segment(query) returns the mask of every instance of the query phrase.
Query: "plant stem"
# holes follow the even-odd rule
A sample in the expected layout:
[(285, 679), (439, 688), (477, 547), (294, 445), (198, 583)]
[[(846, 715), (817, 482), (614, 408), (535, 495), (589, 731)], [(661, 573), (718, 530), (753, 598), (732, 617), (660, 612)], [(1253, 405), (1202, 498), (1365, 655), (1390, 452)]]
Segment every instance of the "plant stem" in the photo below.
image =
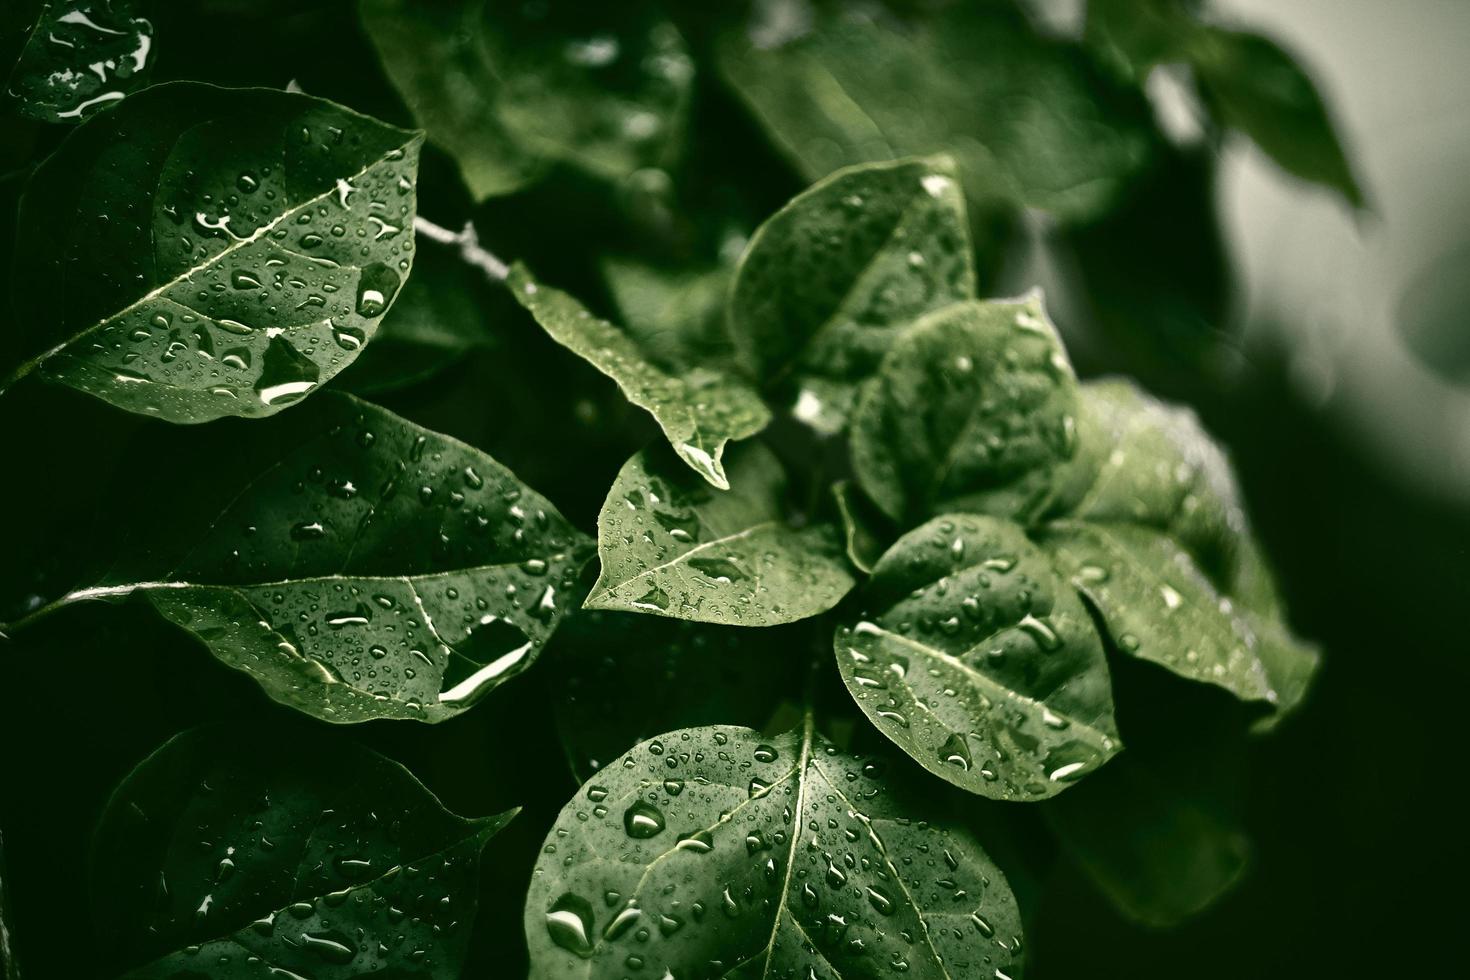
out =
[(95, 586), (73, 590), (28, 612), (12, 622), (0, 623), (0, 638), (9, 638), (15, 633), (26, 628), (75, 602), (97, 599), (120, 598), (125, 597), (140, 589), (187, 587), (191, 583), (157, 582), (145, 582), (111, 586)]
[(19, 967), (12, 943), (12, 937), (10, 924), (9, 897), (6, 886), (6, 873), (3, 828), (0, 828), (0, 977), (4, 980), (19, 980), (20, 976)]
[(464, 261), (482, 270), (490, 280), (503, 284), (509, 274), (509, 265), (479, 244), (477, 232), (472, 222), (467, 222), (461, 231), (453, 232), (421, 216), (416, 216), (414, 225), (416, 233), (439, 243), (457, 246), (461, 257)]

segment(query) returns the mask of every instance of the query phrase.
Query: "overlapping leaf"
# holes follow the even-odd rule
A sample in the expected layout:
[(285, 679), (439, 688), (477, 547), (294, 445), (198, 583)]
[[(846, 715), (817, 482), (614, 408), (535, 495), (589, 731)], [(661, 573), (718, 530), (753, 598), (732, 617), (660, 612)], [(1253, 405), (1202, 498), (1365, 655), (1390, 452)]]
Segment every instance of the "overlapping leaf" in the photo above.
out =
[(17, 101), (21, 113), (48, 122), (75, 122), (122, 99), (145, 82), (153, 64), (154, 29), (146, 14), (147, 0), (53, 0), (43, 5), (7, 84), (8, 95)]
[(1020, 956), (1020, 917), (1005, 878), (970, 833), (936, 818), (923, 793), (900, 782), (898, 767), (847, 755), (814, 732), (809, 714), (803, 727), (766, 740), (750, 729), (718, 727), (679, 730), (641, 744), (596, 775), (563, 809), (544, 845), (527, 900), (525, 925), (534, 978), (622, 978), (635, 965), (652, 977), (824, 977), (833, 979), (901, 975), (927, 980), (1018, 975)]
[(942, 510), (974, 510), (1027, 522), (1050, 503), (1057, 468), (1071, 457), (1076, 447), (1076, 381), (1055, 330), (1045, 316), (1038, 293), (1017, 300), (956, 303), (925, 316), (898, 339), (860, 395), (850, 435), (854, 471), (860, 486), (882, 510), (895, 519), (920, 518)]
[(450, 980), (459, 976), (468, 947), (478, 892), (479, 855), (486, 841), (509, 822), (515, 811), (470, 821), (450, 813), (400, 765), (351, 743), (302, 729), (287, 733), (296, 743), (270, 752), (282, 733), (213, 727), (178, 735), (139, 765), (113, 795), (98, 827), (92, 855), (93, 901), (108, 950), (130, 980), (201, 977), (230, 980), (260, 977), (310, 977), (320, 980), (387, 974)]
[(19, 335), (5, 353), (11, 382), (32, 371), (130, 410), (178, 422), (271, 415), (313, 391), (350, 363), (373, 335), (412, 266), (417, 154), (421, 138), (305, 95), (260, 89), (228, 90), (193, 82), (152, 87), (77, 128), (33, 174), (22, 201), (14, 298)]
[(754, 442), (731, 450), (730, 491), (716, 490), (660, 447), (652, 447), (633, 456), (619, 473), (598, 519), (598, 552), (603, 566), (586, 607), (630, 611), (704, 622), (764, 627), (801, 619), (830, 610), (854, 585), (835, 528), (825, 525), (794, 528), (786, 517), (786, 478), (778, 460), (764, 446)]
[(757, 393), (736, 377), (714, 370), (697, 367), (675, 373), (658, 366), (640, 347), (634, 337), (605, 320), (597, 318), (566, 293), (537, 283), (522, 265), (512, 268), (508, 284), (516, 297), (553, 338), (614, 380), (632, 403), (651, 412), (680, 458), (711, 484), (724, 490), (730, 487), (723, 463), (726, 443), (756, 434), (770, 421), (770, 413)]
[(1111, 688), (1101, 643), (1080, 600), (1018, 526), (992, 517), (958, 514), (936, 518), (900, 538), (878, 562), (864, 594), (865, 612), (859, 621), (839, 628), (833, 642), (843, 679), (861, 709), (880, 730), (928, 770), (968, 790), (997, 799), (1036, 799), (1054, 795), (1103, 764), (1122, 747), (1113, 720)]
[(1254, 544), (1227, 459), (1205, 434), (1194, 414), (1159, 403), (1125, 382), (1103, 382), (1083, 386), (1079, 453), (1066, 470), (1058, 496), (1064, 513), (1040, 531), (1040, 541), (1099, 612), (1118, 648), (1195, 680), (1218, 685), (1247, 700), (1263, 700), (1287, 711), (1302, 698), (1318, 658), (1315, 650), (1295, 639), (1285, 624), (1270, 573)]
[(915, 319), (927, 312), (975, 296), (975, 276), (963, 201), (950, 159), (941, 157), (852, 167), (821, 180), (768, 219), (754, 235), (740, 263), (729, 299), (728, 318), (733, 342), (752, 374), (768, 384), (784, 380), (793, 388), (794, 414), (823, 432), (837, 432), (847, 423), (857, 384), (871, 374), (883, 354)]
[(454, 715), (531, 663), (567, 609), (574, 607), (577, 577), (591, 548), (547, 502), (486, 454), (350, 397), (327, 392), (293, 415), (217, 434), (220, 465), (202, 471), (188, 452), (168, 448), (131, 514), (127, 539), (100, 583), (74, 591), (61, 601), (143, 594), (168, 619), (199, 637), (219, 660), (254, 677), (272, 698), (324, 720), (346, 723), (387, 717), (435, 722)]
[(502, 8), (477, 0), (360, 0), (362, 19), (387, 73), (420, 124), (454, 157), (471, 192), (478, 198), (510, 193), (533, 179), (552, 161), (563, 161), (610, 180), (624, 177), (641, 167), (661, 164), (676, 151), (682, 135), (693, 70), (683, 39), (671, 24), (645, 3), (604, 8), (568, 3)]

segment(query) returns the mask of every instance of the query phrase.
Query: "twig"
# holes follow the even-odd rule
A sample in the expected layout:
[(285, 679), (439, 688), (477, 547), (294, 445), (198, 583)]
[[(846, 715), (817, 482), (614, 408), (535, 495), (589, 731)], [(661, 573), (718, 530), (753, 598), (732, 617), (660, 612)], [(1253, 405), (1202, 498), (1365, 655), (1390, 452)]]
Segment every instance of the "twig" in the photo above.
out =
[(508, 278), (509, 268), (506, 263), (480, 245), (477, 232), (472, 222), (467, 222), (461, 231), (453, 232), (419, 215), (415, 220), (415, 232), (439, 243), (457, 246), (461, 257), (467, 263), (480, 269), (494, 282), (503, 282)]

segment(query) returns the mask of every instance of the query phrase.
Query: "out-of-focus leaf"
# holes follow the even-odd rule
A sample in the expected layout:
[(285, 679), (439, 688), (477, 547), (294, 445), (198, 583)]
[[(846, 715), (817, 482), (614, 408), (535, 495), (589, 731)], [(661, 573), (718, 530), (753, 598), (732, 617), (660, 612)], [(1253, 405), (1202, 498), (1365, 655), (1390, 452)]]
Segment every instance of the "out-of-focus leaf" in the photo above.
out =
[(860, 486), (884, 512), (896, 519), (918, 519), (941, 510), (978, 511), (1027, 522), (1050, 503), (1057, 468), (1071, 457), (1076, 445), (1077, 383), (1053, 325), (1047, 319), (1038, 293), (1017, 300), (958, 303), (925, 316), (898, 339), (861, 392), (850, 435), (854, 471)]
[(577, 579), (591, 547), (551, 505), (486, 454), (349, 396), (328, 392), (287, 417), (214, 431), (219, 458), (205, 467), (186, 445), (162, 448), (147, 485), (134, 488), (147, 505), (130, 508), (124, 539), (103, 577), (57, 600), (60, 604), (141, 594), (167, 619), (198, 637), (218, 660), (253, 677), (272, 698), (323, 720), (342, 724), (384, 718), (437, 722), (455, 715), (530, 665), (574, 599)]
[(903, 536), (879, 561), (864, 592), (864, 611), (856, 624), (840, 627), (834, 638), (838, 666), (850, 692), (872, 723), (927, 770), (971, 792), (1001, 800), (1032, 800), (1054, 795), (1101, 766), (1122, 748), (1113, 718), (1110, 681), (1102, 645), (1080, 600), (1018, 526), (990, 517), (958, 514), (938, 517)]
[(858, 383), (870, 375), (887, 349), (921, 314), (975, 296), (975, 277), (963, 202), (949, 158), (932, 158), (863, 165), (846, 169), (813, 185), (765, 222), (752, 238), (738, 268), (729, 300), (728, 321), (737, 350), (753, 375), (768, 384), (790, 378), (796, 416), (823, 433), (841, 431), (848, 419)]
[(508, 193), (526, 185), (549, 161), (563, 161), (607, 179), (620, 179), (643, 167), (667, 163), (681, 144), (694, 65), (676, 28), (647, 4), (599, 6), (560, 1), (528, 5), (494, 5), (478, 0), (360, 0), (363, 21), (391, 80), (431, 138), (454, 156), (472, 193), (478, 198)]
[(91, 856), (93, 902), (108, 948), (129, 980), (287, 978), (308, 976), (321, 980), (394, 975), (450, 980), (460, 975), (477, 904), (479, 856), (487, 840), (507, 824), (516, 811), (470, 821), (448, 812), (404, 767), (342, 738), (303, 728), (280, 732), (219, 726), (193, 730), (172, 739), (138, 766), (115, 792), (101, 818)]
[(1074, 790), (1044, 804), (1042, 809), (1067, 854), (1078, 863), (1122, 916), (1151, 927), (1172, 927), (1204, 910), (1237, 884), (1249, 861), (1250, 845), (1242, 830), (1214, 808), (1186, 797), (1127, 754)]
[(21, 334), (3, 355), (12, 381), (29, 373), (76, 388), (123, 408), (180, 423), (271, 415), (307, 396), (348, 365), (372, 338), (412, 267), (417, 157), (422, 135), (396, 129), (321, 99), (266, 89), (226, 89), (185, 81), (151, 87), (79, 126), (33, 174), (22, 199), (13, 304)]
[(636, 339), (640, 348), (656, 363), (667, 366), (698, 365), (723, 368), (733, 360), (733, 350), (725, 324), (725, 301), (732, 273), (725, 265), (681, 270), (668, 270), (633, 260), (614, 256), (603, 259), (602, 270), (626, 331)]
[(759, 631), (634, 614), (588, 610), (569, 617), (547, 648), (545, 675), (552, 688), (558, 732), (579, 783), (640, 741), (675, 728), (724, 723), (764, 729), (787, 699), (795, 700), (801, 690), (813, 630), (802, 624)]
[(154, 28), (145, 15), (149, 4), (144, 0), (52, 0), (44, 5), (7, 83), (8, 95), (18, 101), (22, 113), (47, 122), (73, 123), (120, 100), (144, 83), (152, 67)]
[(1282, 168), (1295, 176), (1336, 189), (1356, 209), (1366, 206), (1365, 196), (1342, 145), (1333, 122), (1313, 81), (1290, 54), (1270, 39), (1258, 34), (1205, 26), (1189, 38), (1188, 57), (1203, 90), (1224, 122), (1246, 134)]
[(854, 585), (836, 530), (824, 524), (795, 529), (786, 518), (786, 476), (774, 454), (757, 442), (736, 447), (730, 454), (730, 491), (716, 490), (662, 447), (650, 447), (630, 458), (610, 490), (598, 520), (598, 548), (602, 569), (586, 608), (630, 611), (710, 623), (766, 627), (812, 617), (833, 607)]
[(662, 370), (643, 352), (635, 338), (604, 319), (597, 318), (566, 293), (537, 283), (522, 264), (512, 268), (507, 284), (514, 295), (551, 337), (613, 379), (631, 402), (648, 411), (660, 425), (674, 451), (692, 469), (716, 488), (729, 489), (723, 458), (727, 443), (754, 435), (770, 422), (770, 413), (758, 393), (739, 379), (715, 370), (695, 367), (675, 375)]
[(861, 571), (869, 574), (896, 536), (890, 519), (877, 508), (856, 485), (845, 479), (833, 484), (832, 491), (843, 529), (847, 553), (850, 561)]
[(951, 153), (956, 157), (969, 199), (987, 207), (1040, 207), (1070, 219), (1098, 213), (1147, 158), (1152, 140), (1145, 103), (1091, 69), (1074, 45), (1040, 37), (1015, 7), (996, 3), (958, 3), (921, 22), (901, 23), (861, 7), (820, 16), (809, 28), (776, 36), (727, 34), (718, 50), (719, 69), (786, 153), (810, 180), (844, 165), (914, 154)]
[(899, 975), (925, 980), (1019, 975), (1020, 915), (1005, 877), (970, 833), (957, 823), (937, 818), (930, 794), (905, 780), (903, 769), (883, 759), (852, 757), (814, 732), (809, 712), (803, 727), (768, 739), (746, 728), (713, 727), (676, 730), (641, 744), (593, 777), (564, 808), (547, 838), (527, 896), (525, 927), (534, 978), (577, 977), (622, 980), (633, 956), (652, 977), (869, 977)]

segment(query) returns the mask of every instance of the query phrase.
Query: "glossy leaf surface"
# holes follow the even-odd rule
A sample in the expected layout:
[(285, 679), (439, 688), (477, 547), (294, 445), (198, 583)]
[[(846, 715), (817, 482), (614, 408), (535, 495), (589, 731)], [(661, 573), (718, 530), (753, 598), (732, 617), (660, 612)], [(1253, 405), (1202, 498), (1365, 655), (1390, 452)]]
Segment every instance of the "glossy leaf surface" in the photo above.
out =
[(897, 781), (897, 766), (847, 755), (812, 730), (809, 716), (805, 727), (769, 739), (750, 729), (722, 727), (683, 729), (640, 744), (585, 785), (562, 811), (542, 850), (528, 897), (525, 922), (534, 978), (623, 978), (632, 956), (651, 975), (710, 980), (714, 978), (910, 976), (924, 980), (1018, 974), (1020, 918), (1005, 878), (969, 833), (945, 822), (917, 819), (924, 795)]
[(757, 393), (737, 378), (700, 367), (673, 374), (654, 363), (629, 333), (594, 315), (569, 295), (536, 282), (522, 265), (513, 267), (508, 284), (515, 296), (556, 341), (583, 358), (615, 382), (631, 402), (653, 414), (679, 458), (715, 487), (727, 490), (730, 485), (722, 462), (727, 442), (757, 434), (770, 420), (770, 413)]
[(418, 137), (316, 98), (265, 89), (229, 90), (192, 82), (152, 87), (76, 129), (34, 173), (22, 200), (18, 234), (31, 245), (17, 256), (15, 303), (22, 339), (11, 351), (11, 380), (33, 371), (132, 411), (180, 422), (270, 415), (308, 395), (349, 364), (374, 334), (412, 266)]
[(602, 571), (585, 605), (590, 608), (630, 611), (728, 625), (767, 626), (803, 619), (831, 609), (854, 585), (835, 529), (824, 524), (794, 529), (785, 512), (786, 476), (773, 453), (756, 442), (731, 450), (730, 491), (716, 490), (662, 448), (649, 448), (633, 456), (619, 473), (598, 519), (598, 548)]
[(1056, 468), (1071, 457), (1076, 447), (1076, 381), (1055, 330), (1047, 318), (1037, 293), (1014, 301), (973, 301), (950, 306), (925, 316), (896, 342), (860, 395), (850, 435), (854, 471), (860, 486), (883, 511), (895, 519), (921, 517), (940, 510), (978, 510), (1026, 522), (1044, 508), (1052, 495)]
[(220, 726), (194, 730), (175, 737), (138, 766), (112, 796), (98, 828), (92, 855), (92, 900), (108, 946), (131, 980), (202, 977), (224, 980), (301, 976), (324, 980), (372, 975), (457, 979), (468, 946), (478, 893), (479, 855), (486, 841), (512, 819), (515, 811), (472, 821), (450, 813), (402, 766), (350, 742), (303, 729), (293, 735), (313, 747), (311, 753), (265, 751), (253, 738), (269, 736)]
[(1318, 659), (1314, 649), (1291, 636), (1270, 573), (1254, 542), (1228, 460), (1191, 412), (1158, 402), (1129, 383), (1104, 381), (1083, 385), (1079, 451), (1062, 476), (1058, 495), (1065, 517), (1043, 528), (1040, 540), (1101, 615), (1119, 650), (1157, 663), (1185, 677), (1220, 686), (1245, 699), (1266, 701), (1286, 712), (1303, 697)]
[(575, 607), (577, 578), (591, 548), (555, 509), (486, 454), (359, 400), (332, 392), (292, 415), (225, 435), (232, 459), (201, 473), (186, 455), (161, 464), (151, 493), (170, 504), (134, 512), (130, 537), (100, 585), (71, 592), (67, 600), (143, 593), (165, 617), (197, 636), (219, 660), (255, 678), (272, 698), (324, 720), (344, 723), (386, 718), (438, 721), (456, 714), (531, 663), (567, 609)]
[(837, 662), (850, 693), (873, 724), (926, 769), (967, 790), (996, 799), (1035, 799), (1054, 795), (1103, 764), (1122, 748), (1113, 718), (1110, 680), (1101, 643), (1082, 603), (1018, 526), (977, 515), (949, 515), (936, 518), (903, 536), (879, 561), (863, 594), (865, 612), (858, 622), (840, 627), (834, 639)]
[(938, 157), (852, 167), (822, 179), (767, 220), (754, 235), (740, 263), (729, 299), (728, 318), (736, 348), (753, 374), (767, 383), (785, 379), (795, 386), (795, 415), (823, 432), (838, 432), (846, 423), (858, 383), (872, 373), (883, 354), (913, 321), (926, 312), (975, 296), (975, 275), (963, 200), (950, 158)]
[(142, 0), (55, 0), (44, 4), (8, 81), (8, 93), (24, 114), (47, 122), (74, 123), (120, 100), (145, 82), (153, 63), (154, 28), (146, 14), (147, 3)]

